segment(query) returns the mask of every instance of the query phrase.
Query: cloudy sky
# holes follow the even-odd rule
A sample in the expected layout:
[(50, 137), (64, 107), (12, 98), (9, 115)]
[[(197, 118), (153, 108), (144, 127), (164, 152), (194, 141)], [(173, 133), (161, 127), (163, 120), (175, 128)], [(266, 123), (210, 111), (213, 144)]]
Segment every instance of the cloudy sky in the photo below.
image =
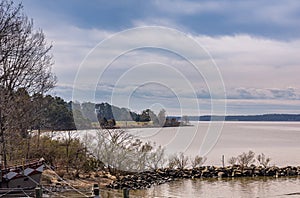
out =
[[(37, 0), (23, 0), (24, 12), (34, 21), (35, 27), (43, 29), (48, 41), (53, 44), (53, 53), (55, 62), (53, 69), (58, 78), (58, 83), (53, 93), (68, 100), (74, 99), (73, 88), (80, 90), (85, 97), (80, 99), (100, 102), (104, 101), (139, 111), (145, 108), (151, 107), (155, 109), (165, 108), (169, 114), (178, 115), (183, 114), (209, 114), (213, 103), (211, 99), (219, 100), (216, 104), (221, 104), (223, 92), (215, 93), (214, 89), (223, 82), (227, 114), (296, 113), (300, 113), (300, 87), (299, 83), (300, 65), (300, 2), (296, 0), (274, 0), (246, 1), (227, 0), (221, 1), (212, 0), (202, 1), (164, 0), (142, 1), (62, 0), (41, 1)], [(185, 40), (178, 38), (178, 45), (182, 46), (182, 53), (198, 54), (197, 58), (192, 57), (196, 62), (205, 59), (205, 66), (210, 66), (215, 75), (216, 80), (209, 80), (210, 76), (204, 72), (197, 73), (182, 56), (175, 53), (167, 37), (163, 34), (157, 34), (151, 39), (164, 49), (152, 48), (142, 48), (123, 53), (104, 70), (95, 69), (108, 61), (106, 59), (116, 52), (115, 47), (98, 50), (103, 40), (111, 38), (123, 31), (133, 28), (155, 26), (172, 28), (198, 43), (204, 49), (196, 51), (181, 41)], [(129, 35), (130, 41), (148, 42), (151, 35), (144, 33), (137, 36)], [(93, 75), (97, 77), (96, 86), (89, 84)], [(222, 114), (222, 110), (218, 110), (214, 113)], [(76, 83), (77, 78), (82, 80)]]

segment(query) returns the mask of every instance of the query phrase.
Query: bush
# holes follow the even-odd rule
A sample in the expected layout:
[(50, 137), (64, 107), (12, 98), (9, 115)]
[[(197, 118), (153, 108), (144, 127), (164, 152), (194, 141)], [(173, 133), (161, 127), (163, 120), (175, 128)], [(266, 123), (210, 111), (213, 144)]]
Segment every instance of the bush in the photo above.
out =
[(264, 153), (262, 153), (258, 155), (257, 158), (258, 161), (260, 165), (264, 166), (266, 168), (271, 160), (271, 158), (267, 157), (265, 157)]
[(180, 152), (182, 153), (176, 154), (175, 154), (169, 158), (169, 161), (168, 165), (170, 169), (174, 169), (176, 167), (180, 169), (183, 169), (187, 167), (189, 158), (188, 157), (184, 155), (184, 153)]
[(192, 168), (195, 168), (200, 167), (205, 163), (206, 159), (206, 157), (201, 157), (197, 155), (195, 157), (191, 159), (191, 164)]
[(252, 163), (256, 162), (255, 161), (255, 154), (254, 152), (250, 150), (250, 151), (247, 152), (249, 153), (243, 153), (237, 157), (237, 161), (239, 165), (243, 168), (246, 167)]
[(234, 165), (236, 165), (237, 159), (236, 157), (231, 157), (230, 159), (229, 157), (228, 163), (233, 166)]

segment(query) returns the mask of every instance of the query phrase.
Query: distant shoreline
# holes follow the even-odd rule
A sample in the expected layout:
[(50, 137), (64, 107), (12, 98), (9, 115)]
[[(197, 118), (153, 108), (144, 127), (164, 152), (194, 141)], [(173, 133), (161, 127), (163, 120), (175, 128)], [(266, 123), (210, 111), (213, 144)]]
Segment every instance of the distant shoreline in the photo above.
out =
[[(102, 129), (132, 129), (149, 128), (161, 128), (178, 127), (190, 127), (194, 125), (190, 124), (185, 124), (165, 126), (153, 125), (152, 123), (146, 122), (130, 122), (129, 120), (129, 124), (126, 124), (126, 121), (117, 121), (117, 124), (115, 126), (111, 127), (106, 127)], [(101, 129), (101, 127), (97, 127), (100, 129)]]
[(212, 115), (196, 116), (189, 116), (189, 120), (192, 121), (255, 121), (259, 122), (260, 121), (279, 122), (300, 122), (300, 114), (264, 114), (260, 115), (232, 115), (220, 116), (216, 115), (210, 116)]

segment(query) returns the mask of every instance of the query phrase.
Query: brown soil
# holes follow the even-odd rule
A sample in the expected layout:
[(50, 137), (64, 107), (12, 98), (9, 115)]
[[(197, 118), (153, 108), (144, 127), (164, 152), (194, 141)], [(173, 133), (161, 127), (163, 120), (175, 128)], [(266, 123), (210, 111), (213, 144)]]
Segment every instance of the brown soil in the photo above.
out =
[(71, 186), (78, 189), (92, 189), (93, 184), (98, 184), (100, 188), (106, 188), (106, 185), (112, 183), (116, 178), (107, 173), (102, 171), (94, 172), (83, 174), (79, 174), (79, 178), (75, 178), (72, 173), (67, 173), (64, 171), (59, 171), (45, 170), (42, 176), (42, 180), (41, 184), (45, 186), (60, 187), (66, 187)]

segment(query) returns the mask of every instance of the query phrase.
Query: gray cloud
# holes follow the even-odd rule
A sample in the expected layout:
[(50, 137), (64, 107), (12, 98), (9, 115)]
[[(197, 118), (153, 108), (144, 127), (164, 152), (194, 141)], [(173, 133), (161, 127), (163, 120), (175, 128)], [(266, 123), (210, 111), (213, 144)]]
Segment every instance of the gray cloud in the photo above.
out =
[(264, 100), (274, 99), (283, 100), (299, 100), (300, 98), (300, 91), (293, 88), (280, 89), (276, 88), (277, 89), (271, 88), (264, 89), (258, 88), (238, 88), (228, 91), (227, 96), (228, 99), (245, 99)]
[(273, 95), (274, 98), (285, 99), (300, 99), (300, 93), (297, 93), (295, 89), (293, 88), (289, 88), (284, 90), (280, 89), (271, 89), (269, 90)]
[[(126, 18), (118, 23), (113, 23), (108, 14), (105, 25), (123, 27), (128, 27), (119, 25), (125, 22), (133, 26), (144, 25), (164, 25), (186, 30), (191, 38), (196, 40), (209, 51), (218, 66), (223, 77), (229, 102), (228, 109), (243, 113), (252, 112), (265, 112), (272, 111), (284, 112), (284, 108), (288, 112), (299, 112), (296, 102), (300, 99), (298, 76), (300, 72), (299, 62), (300, 47), (299, 32), (299, 14), (300, 2), (295, 0), (280, 1), (276, 0), (271, 3), (267, 0), (257, 1), (155, 1), (151, 8), (151, 12), (135, 17)], [(99, 24), (87, 27), (78, 25), (71, 12), (77, 13), (75, 18), (79, 17), (78, 12), (69, 10), (64, 13), (50, 9), (45, 11), (45, 7), (39, 5), (38, 1), (25, 1), (25, 8), (34, 19), (37, 26), (43, 28), (48, 40), (54, 44), (53, 52), (55, 60), (54, 70), (58, 77), (59, 83), (54, 93), (70, 100), (72, 95), (73, 82), (80, 64), (91, 49), (104, 39), (117, 32), (102, 28), (101, 23), (102, 19), (100, 15), (95, 16), (94, 23), (99, 17)], [(110, 100), (111, 92), (114, 88), (119, 91), (120, 95), (125, 93), (134, 86), (126, 80), (115, 88), (115, 83), (108, 80), (118, 79), (118, 75), (126, 70), (126, 66), (146, 62), (150, 60), (158, 60), (176, 67), (181, 73), (187, 68), (184, 62), (165, 53), (137, 54), (132, 53), (122, 64), (115, 64), (110, 71), (107, 81), (97, 86), (96, 96), (101, 100)], [(193, 86), (197, 88), (196, 97), (200, 102), (203, 109), (209, 111), (209, 104), (210, 94), (203, 79), (192, 70), (186, 71), (187, 79), (194, 81)], [(178, 80), (171, 75), (167, 76), (157, 71), (156, 75), (160, 78), (169, 78), (169, 82), (185, 100), (186, 104), (194, 103), (193, 91), (189, 87), (178, 84)], [(158, 96), (162, 99), (170, 99), (171, 95), (159, 89), (146, 89), (136, 92), (136, 97), (147, 99)], [(182, 45), (182, 49), (193, 55), (193, 50)], [(162, 38), (162, 43), (167, 43), (170, 48), (175, 43), (170, 43)], [(141, 73), (135, 78), (145, 79), (145, 74)], [(87, 86), (82, 93), (90, 92), (92, 88)], [(66, 9), (70, 6), (68, 1), (62, 1)], [(113, 10), (115, 6), (111, 5), (108, 9)], [(82, 11), (82, 7), (77, 5), (77, 9)], [(111, 53), (110, 49), (104, 53)], [(55, 5), (49, 1), (47, 4)]]

